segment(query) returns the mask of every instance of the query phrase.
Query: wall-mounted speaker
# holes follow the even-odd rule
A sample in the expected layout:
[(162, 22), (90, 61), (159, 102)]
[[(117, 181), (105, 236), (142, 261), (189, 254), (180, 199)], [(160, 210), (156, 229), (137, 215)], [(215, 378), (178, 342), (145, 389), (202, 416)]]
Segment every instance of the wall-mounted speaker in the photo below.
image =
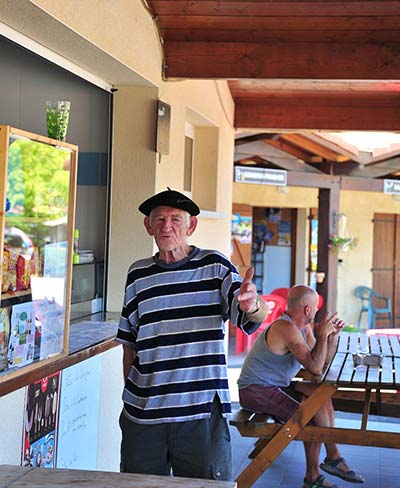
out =
[(169, 154), (170, 124), (171, 110), (171, 106), (159, 100), (157, 107), (157, 122), (156, 145), (156, 151), (157, 153), (166, 155)]

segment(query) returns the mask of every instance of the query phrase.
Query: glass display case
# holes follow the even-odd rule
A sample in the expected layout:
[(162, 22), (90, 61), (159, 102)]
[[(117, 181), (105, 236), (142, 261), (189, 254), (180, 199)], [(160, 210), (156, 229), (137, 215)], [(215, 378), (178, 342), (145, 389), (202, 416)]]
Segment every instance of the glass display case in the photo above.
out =
[(56, 357), (67, 354), (71, 292), (77, 154), (79, 149), (74, 145), (40, 136), (7, 126), (0, 126), (0, 244), (1, 254), (0, 279), (1, 290), (0, 299), (0, 383), (5, 378), (37, 368)]

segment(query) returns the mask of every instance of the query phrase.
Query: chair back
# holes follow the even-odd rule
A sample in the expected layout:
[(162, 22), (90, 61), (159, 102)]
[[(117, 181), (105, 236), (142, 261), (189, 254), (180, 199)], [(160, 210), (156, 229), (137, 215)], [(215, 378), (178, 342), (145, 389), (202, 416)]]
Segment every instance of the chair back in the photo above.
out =
[(319, 311), (322, 307), (324, 303), (324, 299), (322, 295), (318, 294), (318, 303), (317, 308)]
[[(290, 288), (283, 287), (281, 288), (277, 288), (273, 290), (272, 290), (271, 294), (276, 295), (278, 295), (284, 297), (286, 301), (287, 300), (287, 296)], [(317, 307), (319, 311), (322, 307), (324, 302), (323, 296), (322, 295), (318, 294), (318, 303)]]
[(289, 291), (289, 288), (285, 287), (280, 287), (282, 288), (277, 288), (271, 291), (271, 294), (274, 295), (278, 295), (286, 299)]
[(267, 305), (268, 313), (266, 318), (263, 322), (262, 327), (268, 325), (278, 318), (286, 309), (286, 300), (283, 296), (272, 294), (268, 294), (266, 295), (261, 295), (261, 298), (263, 298)]
[(362, 312), (368, 312), (368, 329), (373, 329), (375, 326), (375, 319), (378, 314), (383, 314), (387, 315), (386, 319), (388, 320), (391, 327), (393, 327), (393, 315), (392, 311), (391, 298), (386, 296), (381, 295), (371, 288), (364, 286), (359, 286), (354, 289), (354, 295), (361, 300), (361, 305), (358, 319), (357, 326), (360, 327)]
[(372, 289), (368, 287), (364, 286), (357, 286), (354, 291), (354, 295), (362, 300), (366, 300), (368, 301), (374, 293)]
[(267, 311), (267, 316), (260, 326), (254, 333), (247, 337), (247, 351), (251, 348), (259, 334), (269, 326), (273, 322), (285, 311), (286, 307), (286, 299), (280, 295), (269, 294), (265, 295), (260, 295), (266, 303), (268, 312)]

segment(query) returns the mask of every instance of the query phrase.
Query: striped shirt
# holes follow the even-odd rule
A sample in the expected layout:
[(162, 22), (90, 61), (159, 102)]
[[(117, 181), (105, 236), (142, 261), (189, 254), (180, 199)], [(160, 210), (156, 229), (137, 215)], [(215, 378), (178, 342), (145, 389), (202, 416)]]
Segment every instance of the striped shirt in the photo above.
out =
[(245, 314), (238, 307), (237, 296), (242, 280), (235, 267), (219, 251), (201, 250), (194, 247), (190, 255), (176, 263), (165, 263), (155, 256), (135, 262), (129, 269), (126, 283), (124, 303), (116, 339), (121, 343), (136, 348), (136, 355), (123, 391), (124, 411), (128, 418), (138, 423), (152, 424), (193, 420), (209, 417), (214, 396), (218, 393), (222, 406), (222, 411), (225, 418), (231, 411), (224, 341), (225, 327), (224, 322), (228, 319), (247, 333), (253, 332), (259, 325), (248, 321)]

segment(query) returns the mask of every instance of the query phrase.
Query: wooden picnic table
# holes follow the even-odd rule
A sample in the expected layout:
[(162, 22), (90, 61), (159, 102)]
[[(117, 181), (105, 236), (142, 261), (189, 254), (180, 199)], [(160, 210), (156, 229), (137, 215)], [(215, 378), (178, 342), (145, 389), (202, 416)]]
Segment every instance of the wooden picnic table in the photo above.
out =
[[(292, 440), (313, 441), (392, 448), (400, 449), (400, 433), (375, 430), (368, 430), (368, 420), (372, 398), (378, 405), (384, 395), (392, 395), (398, 401), (400, 386), (400, 344), (398, 335), (378, 336), (371, 336), (361, 333), (340, 333), (337, 350), (333, 359), (322, 376), (317, 379), (319, 385), (311, 396), (301, 404), (296, 413), (284, 425), (251, 421), (234, 423), (242, 436), (263, 437), (271, 438), (268, 443), (263, 442), (260, 448), (255, 450), (256, 454), (253, 460), (236, 479), (239, 488), (249, 488), (254, 483), (288, 445)], [(360, 429), (320, 427), (307, 424), (326, 401), (334, 396), (340, 388), (349, 389), (346, 393), (348, 399), (352, 402), (352, 393), (358, 401), (361, 397), (362, 413)], [(353, 355), (360, 350), (383, 356), (381, 366), (354, 366)]]
[(234, 488), (237, 486), (235, 482), (228, 482), (177, 477), (158, 476), (152, 475), (122, 473), (67, 469), (54, 469), (36, 468), (6, 465), (0, 465), (0, 488), (20, 488), (24, 487), (35, 488), (55, 487), (60, 488), (70, 488), (76, 486), (80, 488), (177, 488)]

